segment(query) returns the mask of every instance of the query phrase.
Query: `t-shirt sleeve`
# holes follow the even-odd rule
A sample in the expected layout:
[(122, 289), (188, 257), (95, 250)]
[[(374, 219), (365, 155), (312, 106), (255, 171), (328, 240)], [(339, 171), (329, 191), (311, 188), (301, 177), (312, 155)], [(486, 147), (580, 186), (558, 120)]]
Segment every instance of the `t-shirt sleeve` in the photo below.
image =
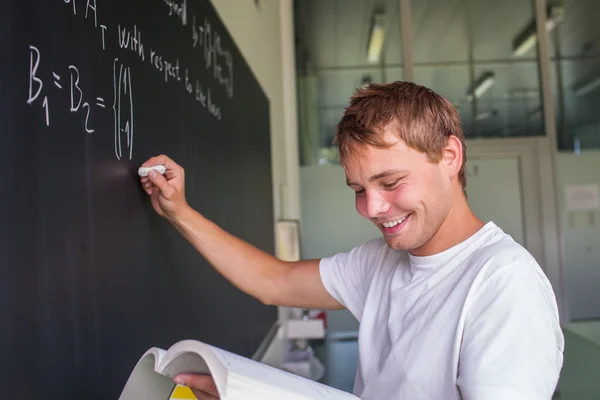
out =
[(473, 288), (467, 299), (464, 333), (460, 351), (458, 379), (457, 383), (465, 400), (490, 400), (511, 399), (518, 400), (551, 399), (556, 387), (563, 361), (564, 340), (559, 321), (555, 297), (549, 282), (537, 264), (533, 262), (520, 262), (504, 266), (481, 276), (478, 286)]
[(377, 239), (368, 242), (345, 253), (341, 253), (328, 258), (321, 259), (320, 264), (320, 273), (323, 284), (329, 293), (341, 304), (351, 312), (359, 322), (361, 319), (368, 289), (374, 273), (374, 267), (377, 262), (377, 251), (381, 246), (381, 240)]

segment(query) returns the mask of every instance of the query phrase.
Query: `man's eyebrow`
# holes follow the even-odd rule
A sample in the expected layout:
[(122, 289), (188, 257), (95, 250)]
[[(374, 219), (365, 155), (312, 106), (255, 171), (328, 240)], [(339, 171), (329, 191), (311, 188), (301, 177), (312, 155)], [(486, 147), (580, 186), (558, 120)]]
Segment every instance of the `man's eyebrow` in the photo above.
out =
[[(387, 176), (399, 173), (405, 173), (408, 171), (401, 169), (389, 169), (374, 175), (369, 178), (369, 182), (372, 182)], [(349, 186), (356, 185), (358, 186), (359, 184), (355, 182), (347, 180), (346, 183)]]

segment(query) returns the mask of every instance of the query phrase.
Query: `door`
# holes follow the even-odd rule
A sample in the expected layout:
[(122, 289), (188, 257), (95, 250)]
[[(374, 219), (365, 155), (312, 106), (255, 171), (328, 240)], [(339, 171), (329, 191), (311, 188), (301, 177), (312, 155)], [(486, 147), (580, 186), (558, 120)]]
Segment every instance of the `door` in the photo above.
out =
[(466, 165), (468, 202), (474, 213), (485, 222), (492, 221), (507, 233), (512, 236), (514, 240), (524, 246), (526, 245), (524, 232), (525, 228), (524, 224), (522, 182), (520, 168), (520, 158), (515, 156), (504, 158), (470, 158)]

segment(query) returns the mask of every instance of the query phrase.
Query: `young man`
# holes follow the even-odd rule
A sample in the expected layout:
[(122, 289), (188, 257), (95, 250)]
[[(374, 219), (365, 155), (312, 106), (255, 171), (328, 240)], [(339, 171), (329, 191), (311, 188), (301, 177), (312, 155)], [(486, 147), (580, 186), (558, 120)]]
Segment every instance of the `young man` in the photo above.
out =
[[(170, 221), (220, 273), (242, 290), (268, 304), (296, 307), (326, 309), (348, 308), (360, 322), (359, 343), (359, 361), (354, 392), (362, 399), (443, 399), (510, 400), (551, 399), (562, 364), (564, 343), (554, 294), (546, 277), (532, 256), (492, 222), (485, 224), (471, 212), (465, 194), (465, 145), (459, 117), (450, 102), (428, 89), (411, 83), (397, 82), (372, 86), (357, 91), (338, 126), (336, 136), (348, 185), (355, 191), (357, 211), (380, 229), (383, 237), (329, 258), (287, 264), (226, 233), (187, 205), (184, 194), (184, 170), (164, 155), (147, 160), (144, 166), (163, 164), (168, 168), (165, 177), (155, 174), (141, 181), (156, 211)], [(180, 377), (184, 383), (197, 388), (199, 396), (217, 395), (208, 378), (185, 375)]]

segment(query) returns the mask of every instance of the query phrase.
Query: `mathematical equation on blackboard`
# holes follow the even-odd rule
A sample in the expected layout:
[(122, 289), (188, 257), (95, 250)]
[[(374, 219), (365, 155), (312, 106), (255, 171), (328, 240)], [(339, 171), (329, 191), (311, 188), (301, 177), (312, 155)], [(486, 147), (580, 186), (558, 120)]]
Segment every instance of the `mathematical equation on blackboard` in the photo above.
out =
[[(51, 126), (53, 113), (62, 110), (66, 110), (82, 119), (83, 131), (89, 134), (96, 132), (94, 125), (95, 118), (107, 118), (102, 113), (108, 113), (112, 116), (114, 124), (114, 151), (117, 159), (133, 157), (135, 120), (134, 115), (134, 85), (135, 79), (132, 75), (131, 65), (124, 65), (115, 57), (112, 71), (113, 83), (112, 98), (108, 99), (105, 92), (92, 94), (80, 83), (83, 72), (75, 65), (49, 66), (44, 63), (43, 50), (34, 44), (29, 44), (29, 78), (27, 104), (41, 106), (45, 125)], [(211, 89), (203, 86), (200, 80), (191, 78), (190, 69), (183, 66), (178, 58), (168, 59), (156, 50), (144, 43), (142, 33), (135, 24), (131, 28), (119, 24), (115, 27), (99, 24), (98, 19), (99, 11), (98, 0), (55, 0), (58, 7), (69, 7), (74, 17), (83, 18), (93, 24), (98, 33), (98, 42), (104, 52), (112, 45), (123, 51), (134, 52), (142, 63), (147, 63), (160, 74), (166, 84), (177, 84), (212, 116), (218, 120), (223, 118), (221, 108), (214, 102)], [(223, 46), (221, 37), (212, 27), (206, 18), (199, 24), (196, 15), (192, 15), (191, 22), (190, 47), (199, 51), (202, 56), (206, 70), (211, 70), (216, 85), (230, 98), (234, 97), (233, 75), (234, 71), (233, 58), (231, 52)], [(168, 9), (168, 16), (178, 18), (184, 27), (190, 26), (187, 8), (187, 1), (162, 0)], [(68, 91), (70, 100), (69, 104), (55, 105), (52, 100), (52, 91)], [(106, 105), (112, 104), (112, 113)], [(116, 39), (113, 43), (110, 38)]]

